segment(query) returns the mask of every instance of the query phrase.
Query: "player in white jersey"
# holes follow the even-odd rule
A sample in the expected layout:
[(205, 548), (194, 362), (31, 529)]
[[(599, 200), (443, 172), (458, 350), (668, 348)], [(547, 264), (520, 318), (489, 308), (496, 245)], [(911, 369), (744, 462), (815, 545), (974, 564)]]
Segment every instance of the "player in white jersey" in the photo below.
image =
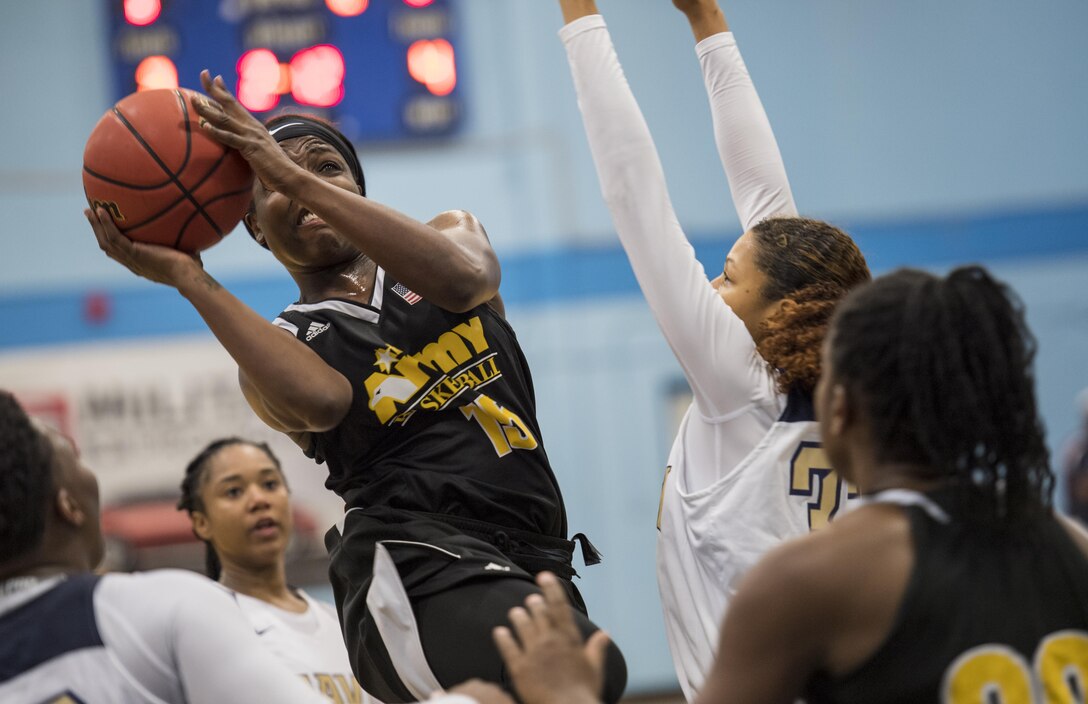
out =
[(188, 465), (182, 485), (178, 509), (188, 510), (196, 536), (206, 543), (206, 573), (236, 594), (239, 605), (263, 644), (292, 672), (337, 704), (377, 701), (364, 693), (352, 672), (335, 610), (329, 605), (317, 602), (302, 590), (286, 584), (286, 554), (293, 531), (293, 515), (288, 487), (278, 459), (267, 445), (231, 437), (210, 442)]
[(9, 393), (0, 393), (0, 599), (0, 701), (13, 704), (49, 702), (119, 703), (136, 702), (323, 702), (322, 698), (286, 671), (263, 649), (240, 615), (229, 593), (196, 574), (170, 570), (138, 575), (95, 576), (89, 572), (100, 560), (103, 548), (96, 477), (80, 463), (73, 446), (59, 434), (31, 422)]
[[(241, 615), (232, 593), (196, 574), (174, 570), (97, 576), (90, 571), (102, 558), (103, 542), (100, 520), (97, 478), (81, 463), (73, 445), (58, 433), (30, 420), (9, 392), (0, 391), (0, 701), (5, 704), (254, 703), (327, 704), (327, 700), (288, 670), (267, 651)], [(431, 704), (510, 704), (510, 699), (493, 685), (468, 683), (460, 694), (440, 695)]]
[(673, 0), (690, 19), (712, 109), (716, 141), (744, 233), (729, 252), (722, 274), (710, 283), (678, 223), (651, 136), (626, 81), (607, 30), (593, 0), (559, 0), (567, 24), (561, 31), (602, 191), (641, 288), (692, 389), (695, 399), (684, 417), (668, 459), (658, 519), (658, 575), (668, 637), (681, 687), (689, 701), (698, 691), (713, 660), (723, 612), (740, 576), (774, 545), (823, 524), (846, 503), (850, 490), (830, 472), (813, 418), (811, 396), (819, 375), (819, 349), (831, 311), (848, 289), (871, 278), (864, 259), (848, 235), (827, 224), (797, 216), (782, 161), (768, 121), (722, 13), (713, 0)]
[(297, 613), (274, 606), (262, 600), (239, 593), (236, 596), (243, 613), (260, 638), (262, 644), (269, 650), (291, 671), (336, 704), (363, 703), (375, 704), (377, 700), (366, 694), (356, 681), (351, 670), (335, 610), (331, 605), (314, 599), (302, 590), (297, 590), (298, 595), (308, 604), (305, 611)]

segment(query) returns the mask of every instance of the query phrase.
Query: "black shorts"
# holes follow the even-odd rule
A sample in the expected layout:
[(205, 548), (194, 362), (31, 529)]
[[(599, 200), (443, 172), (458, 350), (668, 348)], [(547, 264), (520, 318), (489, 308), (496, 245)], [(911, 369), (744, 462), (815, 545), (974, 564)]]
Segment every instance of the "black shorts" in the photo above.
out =
[[(453, 686), (474, 677), (493, 682), (513, 692), (490, 634), (495, 625), (509, 625), (505, 614), (532, 593), (540, 593), (533, 576), (544, 568), (556, 573), (567, 590), (580, 628), (586, 636), (599, 629), (587, 618), (584, 602), (570, 579), (574, 543), (554, 538), (531, 535), (474, 521), (468, 521), (379, 507), (351, 509), (345, 516), (343, 532), (333, 527), (325, 537), (331, 560), (330, 577), (348, 653), (356, 676), (366, 691), (387, 704), (425, 700), (434, 690)], [(619, 649), (611, 645), (607, 664), (605, 702), (617, 702), (626, 684), (626, 667)]]

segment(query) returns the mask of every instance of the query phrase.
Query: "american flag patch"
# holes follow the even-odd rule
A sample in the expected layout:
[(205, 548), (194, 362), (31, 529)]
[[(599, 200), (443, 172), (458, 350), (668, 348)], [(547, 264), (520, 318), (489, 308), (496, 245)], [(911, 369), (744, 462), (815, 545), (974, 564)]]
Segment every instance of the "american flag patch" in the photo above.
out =
[(419, 294), (412, 291), (399, 282), (392, 289), (392, 291), (404, 299), (408, 304), (413, 305), (423, 299)]

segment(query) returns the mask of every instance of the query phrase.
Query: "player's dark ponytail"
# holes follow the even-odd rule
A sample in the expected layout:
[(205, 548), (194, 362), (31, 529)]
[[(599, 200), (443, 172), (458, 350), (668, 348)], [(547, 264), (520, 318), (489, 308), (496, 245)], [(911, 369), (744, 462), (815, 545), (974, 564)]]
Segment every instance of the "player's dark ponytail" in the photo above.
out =
[[(238, 437), (229, 437), (213, 441), (192, 459), (188, 465), (180, 487), (181, 495), (176, 508), (189, 512), (190, 518), (195, 511), (206, 511), (201, 495), (205, 472), (214, 456), (224, 448), (241, 444), (261, 449), (280, 470), (280, 462), (266, 443), (249, 441)], [(205, 545), (205, 574), (212, 579), (218, 581), (222, 567), (211, 541), (203, 541)]]
[(918, 270), (900, 270), (852, 293), (837, 309), (832, 325), (831, 358), (834, 380), (857, 398), (869, 421), (879, 461), (910, 463), (926, 479), (944, 480), (955, 489), (957, 517), (979, 524), (1009, 527), (1050, 510), (1054, 481), (1035, 398), (1033, 367), (1036, 343), (1024, 319), (1023, 305), (1013, 292), (979, 266), (957, 268), (944, 279)]

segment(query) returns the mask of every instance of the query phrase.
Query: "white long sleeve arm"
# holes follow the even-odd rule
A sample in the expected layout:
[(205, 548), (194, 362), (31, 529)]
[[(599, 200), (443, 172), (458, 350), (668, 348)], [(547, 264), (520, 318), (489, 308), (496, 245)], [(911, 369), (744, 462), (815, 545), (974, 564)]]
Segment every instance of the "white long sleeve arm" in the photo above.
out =
[(594, 15), (578, 19), (559, 30), (570, 64), (583, 121), (605, 200), (637, 279), (657, 321), (691, 385), (701, 414), (708, 419), (723, 418), (743, 409), (767, 393), (773, 384), (745, 326), (713, 290), (678, 222), (668, 194), (664, 174), (651, 135), (627, 83), (602, 16)]
[(797, 212), (780, 152), (769, 122), (732, 33), (726, 32), (709, 37), (696, 44), (696, 53), (700, 61), (711, 109), (715, 139), (737, 213), (745, 231), (770, 216), (796, 216)]
[(161, 570), (129, 575), (106, 575), (95, 590), (95, 613), (102, 639), (133, 686), (144, 692), (148, 701), (201, 704), (227, 701), (258, 704), (328, 704), (328, 700), (289, 671), (262, 645), (231, 596), (224, 589), (202, 576), (178, 570)]

